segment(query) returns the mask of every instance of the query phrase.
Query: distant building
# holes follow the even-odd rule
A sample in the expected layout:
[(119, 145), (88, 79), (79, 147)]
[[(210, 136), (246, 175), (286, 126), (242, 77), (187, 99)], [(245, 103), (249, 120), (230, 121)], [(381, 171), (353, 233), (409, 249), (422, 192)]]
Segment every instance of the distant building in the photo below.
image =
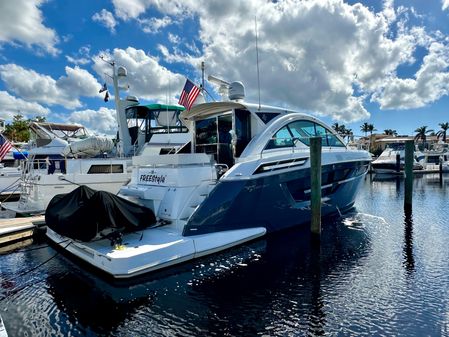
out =
[[(369, 147), (371, 152), (376, 154), (382, 152), (388, 144), (393, 143), (402, 143), (408, 140), (414, 140), (416, 136), (412, 136), (404, 135), (394, 136), (382, 134), (374, 134), (371, 136), (361, 138), (361, 141), (371, 144)], [(430, 148), (432, 145), (442, 141), (442, 139), (435, 136), (426, 136), (426, 144), (423, 144), (422, 140), (415, 141), (415, 144), (419, 149)]]

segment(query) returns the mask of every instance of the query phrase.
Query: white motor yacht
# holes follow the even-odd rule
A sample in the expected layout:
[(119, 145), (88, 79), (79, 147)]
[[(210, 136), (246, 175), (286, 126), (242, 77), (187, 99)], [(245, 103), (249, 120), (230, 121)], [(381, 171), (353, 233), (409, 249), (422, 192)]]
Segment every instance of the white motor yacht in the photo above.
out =
[(449, 144), (445, 143), (437, 143), (432, 145), (430, 149), (426, 149), (420, 152), (417, 156), (417, 161), (422, 165), (425, 172), (438, 172), (440, 169), (440, 164), (442, 172), (449, 172)]
[[(130, 181), (131, 175), (132, 156), (139, 152), (145, 154), (176, 150), (179, 144), (184, 145), (186, 141), (187, 128), (179, 126), (179, 114), (186, 108), (176, 105), (155, 104), (140, 106), (136, 97), (130, 95), (121, 100), (119, 89), (124, 86), (119, 82), (125, 80), (127, 73), (125, 67), (118, 67), (117, 72), (114, 65), (113, 74), (117, 119), (119, 127), (118, 134), (118, 141), (115, 143), (109, 138), (90, 135), (84, 127), (78, 124), (46, 123), (34, 122), (30, 124), (31, 136), (31, 142), (28, 159), (23, 163), (23, 169), (14, 177), (17, 181), (20, 177), (20, 201), (1, 203), (4, 209), (24, 215), (44, 213), (50, 201), (55, 195), (68, 193), (80, 186), (87, 186), (94, 189), (110, 192), (116, 194), (124, 184)], [(152, 142), (151, 146), (146, 146), (147, 141), (151, 138)], [(159, 140), (167, 134), (167, 139)]]
[[(169, 146), (160, 134), (152, 133), (150, 119), (143, 123), (153, 135), (140, 155), (133, 158), (133, 170), (130, 183), (121, 188), (118, 199), (103, 207), (112, 210), (113, 219), (132, 219), (128, 211), (119, 215), (119, 209), (109, 206), (114, 203), (122, 205), (130, 203), (152, 213), (142, 225), (142, 217), (128, 226), (127, 221), (115, 221), (108, 226), (103, 214), (86, 219), (75, 205), (71, 210), (64, 200), (46, 209), (47, 237), (60, 247), (114, 278), (128, 278), (222, 250), (292, 226), (304, 225), (310, 222), (310, 137), (322, 137), (322, 216), (336, 214), (352, 208), (371, 159), (368, 151), (348, 149), (339, 135), (328, 126), (313, 116), (285, 109), (244, 102), (244, 87), (239, 81), (229, 85), (229, 101), (199, 104), (181, 113), (182, 125), (193, 132), (187, 133), (183, 144), (176, 147)], [(151, 151), (151, 143), (165, 142), (165, 150)], [(62, 211), (74, 215), (67, 219), (67, 226), (58, 214)], [(80, 221), (90, 234), (80, 233), (76, 226)], [(76, 221), (76, 214), (80, 214), (82, 220)], [(82, 205), (87, 205), (91, 199), (87, 198)]]
[[(371, 166), (373, 171), (378, 174), (395, 174), (402, 175), (404, 174), (405, 160), (405, 142), (392, 142), (387, 145), (385, 149), (378, 158), (371, 162)], [(423, 165), (417, 161), (417, 157), (415, 153), (413, 168), (414, 171), (418, 171), (423, 170)]]

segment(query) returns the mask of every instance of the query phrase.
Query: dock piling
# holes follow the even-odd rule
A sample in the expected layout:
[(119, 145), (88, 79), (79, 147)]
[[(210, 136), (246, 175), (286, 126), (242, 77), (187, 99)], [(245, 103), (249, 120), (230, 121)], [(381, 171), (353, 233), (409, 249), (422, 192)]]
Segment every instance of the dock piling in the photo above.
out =
[(399, 175), (401, 168), (401, 164), (400, 166), (401, 161), (400, 159), (400, 155), (398, 152), (396, 155), (396, 173), (398, 173)]
[(404, 209), (408, 209), (411, 210), (412, 208), (413, 180), (413, 172), (414, 150), (414, 140), (407, 140), (405, 143), (405, 182)]
[(311, 234), (318, 236), (321, 234), (321, 144), (322, 140), (321, 137), (311, 137), (310, 140), (310, 159), (311, 181)]

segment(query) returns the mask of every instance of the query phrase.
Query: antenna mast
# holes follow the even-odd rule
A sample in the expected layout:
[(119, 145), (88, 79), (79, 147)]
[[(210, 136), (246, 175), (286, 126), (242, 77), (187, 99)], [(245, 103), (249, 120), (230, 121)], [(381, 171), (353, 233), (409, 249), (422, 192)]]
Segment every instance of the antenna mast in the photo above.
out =
[(204, 86), (204, 78), (205, 68), (205, 64), (203, 60), (201, 63), (202, 78), (201, 91), (203, 93), (205, 89)]
[(257, 18), (255, 15), (255, 28), (256, 46), (256, 58), (257, 74), (258, 90), (258, 94), (259, 110), (261, 109), (260, 92), (260, 81), (259, 64), (258, 45), (258, 35), (257, 22)]

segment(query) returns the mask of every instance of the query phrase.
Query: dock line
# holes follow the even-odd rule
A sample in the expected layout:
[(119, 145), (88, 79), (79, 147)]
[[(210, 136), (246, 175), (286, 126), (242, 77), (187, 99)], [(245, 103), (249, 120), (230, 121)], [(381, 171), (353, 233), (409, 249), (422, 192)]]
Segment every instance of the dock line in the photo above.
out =
[[(52, 256), (46, 260), (36, 266), (35, 266), (16, 275), (14, 279), (5, 279), (4, 282), (12, 282), (14, 281), (16, 277), (20, 277), (28, 274), (31, 273), (44, 265), (53, 259), (61, 253), (57, 250), (56, 253)], [(11, 290), (12, 294), (11, 295), (14, 295), (30, 286), (36, 284), (36, 282), (34, 281), (19, 287)], [(70, 241), (65, 247), (62, 247), (65, 249), (73, 242), (69, 239), (60, 242), (58, 243), (60, 244), (65, 242)], [(10, 295), (7, 295), (5, 297), (0, 299), (0, 303), (10, 298)]]

